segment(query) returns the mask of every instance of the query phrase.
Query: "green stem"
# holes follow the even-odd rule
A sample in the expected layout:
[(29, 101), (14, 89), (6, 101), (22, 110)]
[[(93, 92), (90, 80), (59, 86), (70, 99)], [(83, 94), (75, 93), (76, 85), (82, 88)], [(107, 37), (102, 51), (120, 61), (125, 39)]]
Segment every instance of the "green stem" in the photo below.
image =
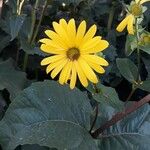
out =
[(98, 115), (98, 102), (95, 107), (95, 116), (92, 124), (90, 129), (89, 133), (92, 134), (92, 131), (96, 123), (96, 122)]
[(25, 73), (26, 69), (28, 62), (28, 55), (29, 54), (25, 53), (23, 66), (23, 70)]
[(139, 45), (137, 48), (137, 56), (138, 68), (138, 75), (137, 80), (139, 84), (140, 81), (140, 71), (141, 67), (140, 54), (141, 56), (140, 52)]
[(136, 28), (136, 33), (137, 47), (137, 58), (138, 68), (138, 72), (137, 81), (139, 84), (140, 80), (140, 75), (141, 65), (140, 56), (141, 58), (140, 53), (139, 45), (138, 44), (140, 39), (138, 29), (138, 25), (137, 18), (135, 22)]
[[(26, 0), (20, 0), (22, 1), (18, 0), (17, 1), (17, 16), (20, 16), (21, 14), (22, 8), (25, 1)], [(17, 49), (16, 58), (16, 67), (17, 67), (19, 56), (19, 49)]]
[(116, 2), (114, 2), (113, 1), (112, 6), (110, 10), (108, 22), (107, 27), (107, 31), (110, 31), (112, 24), (115, 12), (115, 6)]
[[(30, 45), (31, 43), (32, 38), (35, 25), (36, 19), (36, 11), (38, 7), (39, 3), (39, 0), (36, 0), (34, 7), (32, 10), (31, 19), (31, 29), (30, 33), (28, 37), (28, 41)], [(29, 54), (25, 53), (23, 67), (23, 71), (25, 71), (28, 63), (28, 55)]]
[(29, 42), (31, 43), (32, 38), (35, 26), (36, 18), (36, 12), (38, 7), (39, 1), (40, 0), (36, 0), (34, 7), (32, 10), (31, 19), (32, 19), (31, 22), (32, 20), (31, 25), (31, 29), (29, 37)]
[(132, 88), (132, 89), (126, 101), (127, 102), (130, 100), (136, 89), (137, 88)]
[(93, 88), (95, 93), (99, 93), (99, 89), (96, 84), (93, 84)]
[(40, 18), (37, 26), (33, 35), (31, 42), (32, 44), (34, 42), (37, 36), (41, 23), (43, 19), (44, 14), (46, 10), (48, 2), (48, 0), (46, 0), (43, 6), (43, 10), (42, 10)]

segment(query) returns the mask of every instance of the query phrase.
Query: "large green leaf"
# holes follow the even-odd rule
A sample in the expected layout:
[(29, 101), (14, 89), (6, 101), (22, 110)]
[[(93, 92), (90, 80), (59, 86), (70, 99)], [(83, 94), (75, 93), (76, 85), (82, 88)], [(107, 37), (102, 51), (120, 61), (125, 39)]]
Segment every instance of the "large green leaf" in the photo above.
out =
[[(100, 105), (103, 104), (110, 106), (114, 108), (119, 111), (121, 111), (123, 108), (123, 102), (120, 101), (117, 93), (114, 88), (108, 87), (103, 85), (99, 83), (95, 86), (97, 87), (95, 87), (90, 84), (87, 89), (91, 92), (93, 97), (96, 101), (100, 103)], [(96, 91), (97, 90), (99, 91)]]
[(23, 72), (15, 70), (14, 63), (12, 59), (10, 59), (8, 60), (0, 63), (0, 90), (2, 90), (6, 88), (10, 93), (12, 99), (22, 90), (27, 86), (27, 83), (26, 74)]
[(9, 45), (10, 37), (10, 36), (0, 31), (0, 53), (3, 49), (4, 48)]
[(138, 70), (135, 64), (130, 60), (126, 58), (117, 58), (116, 62), (117, 64), (117, 66), (119, 70), (123, 77), (127, 79), (129, 82), (133, 83), (137, 80), (138, 74)]
[(148, 77), (146, 78), (150, 79), (150, 60), (149, 62), (150, 58), (150, 55), (146, 55), (146, 57), (142, 57), (142, 59), (145, 65), (146, 71), (147, 69)]
[(20, 30), (22, 26), (25, 19), (25, 15), (21, 15), (19, 16), (12, 16), (9, 21), (10, 28), (11, 40), (15, 39), (17, 37)]
[(16, 15), (12, 15), (14, 16), (9, 16), (9, 18), (5, 18), (7, 19), (1, 21), (0, 24), (0, 28), (1, 26), (2, 30), (9, 34), (11, 37), (10, 41), (11, 39), (11, 41), (17, 37), (24, 23), (26, 16), (27, 15), (22, 15), (18, 16)]
[(59, 85), (57, 82), (51, 81), (45, 81), (41, 82), (35, 83), (30, 87), (24, 90), (21, 94), (17, 96), (11, 104), (6, 113), (0, 125), (0, 141), (4, 149), (5, 150), (13, 150), (16, 146), (20, 145), (29, 144), (38, 144), (42, 146), (47, 146), (52, 148), (65, 149), (75, 149), (80, 150), (84, 149), (89, 150), (97, 150), (97, 148), (94, 141), (89, 134), (88, 131), (90, 127), (90, 120), (91, 106), (87, 97), (83, 93), (76, 89), (72, 91), (68, 87)]
[[(127, 150), (125, 149), (132, 150), (148, 150), (150, 149), (149, 144), (150, 146), (150, 131), (149, 133), (150, 127), (150, 108), (148, 104), (146, 104), (146, 105), (140, 108), (140, 109), (129, 115), (125, 118), (116, 124), (111, 127), (102, 134), (97, 142), (98, 142), (99, 148), (101, 150)], [(97, 124), (101, 125), (105, 123), (101, 121), (103, 120), (99, 116)], [(103, 113), (106, 114), (106, 111), (103, 111), (104, 109), (104, 107), (101, 111), (101, 107), (99, 110), (102, 115)], [(109, 115), (105, 115), (105, 119), (107, 119), (109, 120), (110, 115)], [(109, 114), (113, 112), (112, 109), (108, 109), (106, 108), (108, 114), (108, 110), (109, 111), (111, 112)]]

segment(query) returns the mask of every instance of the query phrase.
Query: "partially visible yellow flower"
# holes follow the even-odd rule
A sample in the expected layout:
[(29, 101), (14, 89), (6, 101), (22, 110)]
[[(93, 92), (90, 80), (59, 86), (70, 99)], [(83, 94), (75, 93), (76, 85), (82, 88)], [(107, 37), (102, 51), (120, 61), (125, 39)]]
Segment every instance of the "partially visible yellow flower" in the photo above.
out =
[(142, 34), (141, 33), (140, 38), (139, 45), (146, 46), (150, 45), (150, 33), (148, 32), (146, 32)]
[(43, 59), (41, 62), (41, 65), (48, 65), (46, 71), (47, 73), (51, 72), (51, 77), (54, 78), (60, 73), (59, 78), (59, 83), (63, 85), (64, 84), (68, 82), (69, 79), (70, 81), (70, 88), (72, 89), (75, 87), (77, 78), (78, 77), (81, 83), (84, 87), (88, 87), (88, 80), (94, 83), (98, 83), (98, 79), (94, 71), (95, 71), (101, 74), (105, 72), (104, 68), (100, 66), (108, 66), (108, 62), (103, 58), (96, 55), (96, 53), (102, 51), (107, 48), (109, 44), (106, 40), (102, 40), (102, 36), (96, 36), (94, 37), (95, 34), (97, 29), (96, 25), (93, 25), (86, 33), (86, 22), (84, 21), (81, 22), (77, 30), (76, 29), (75, 21), (76, 20), (72, 19), (67, 23), (64, 19), (60, 19), (59, 23), (53, 21), (53, 25), (55, 32), (51, 30), (46, 30), (45, 33), (48, 37), (40, 40), (42, 44), (40, 48), (41, 48), (41, 50), (47, 53), (53, 54), (53, 55)]
[(118, 32), (122, 32), (125, 28), (126, 27), (127, 27), (128, 33), (133, 35), (134, 33), (134, 28), (135, 18), (141, 16), (142, 14), (142, 4), (146, 2), (150, 1), (150, 0), (135, 0), (134, 2), (132, 1), (130, 5), (130, 9), (125, 19), (118, 25), (116, 29)]

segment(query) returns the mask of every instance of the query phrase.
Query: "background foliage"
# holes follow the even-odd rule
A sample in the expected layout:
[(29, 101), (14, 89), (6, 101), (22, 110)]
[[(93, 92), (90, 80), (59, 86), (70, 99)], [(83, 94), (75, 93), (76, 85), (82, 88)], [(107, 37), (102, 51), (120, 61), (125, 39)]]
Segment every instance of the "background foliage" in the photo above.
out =
[[(141, 47), (141, 72), (140, 72), (142, 83), (137, 85), (136, 80), (138, 72), (136, 54), (135, 37), (127, 35), (127, 32), (119, 33), (115, 30), (117, 25), (124, 17), (126, 13), (122, 5), (122, 1), (116, 0), (46, 0), (25, 0), (21, 12), (18, 13), (17, 0), (4, 0), (0, 22), (0, 113), (0, 144), (3, 150), (30, 150), (34, 149), (41, 150), (53, 149), (102, 150), (118, 150), (122, 149), (135, 150), (150, 150), (150, 106), (147, 104), (106, 130), (96, 139), (92, 138), (89, 131), (95, 116), (95, 109), (98, 103), (98, 116), (94, 130), (112, 118), (118, 112), (123, 111), (126, 107), (132, 103), (122, 102), (127, 100), (130, 92), (134, 89), (134, 93), (130, 99), (132, 101), (138, 100), (147, 95), (150, 90), (150, 55), (149, 47)], [(61, 18), (68, 20), (74, 17), (78, 25), (84, 18), (89, 26), (95, 23), (98, 27), (97, 35), (101, 35), (110, 42), (110, 46), (104, 52), (104, 57), (108, 60), (110, 65), (106, 68), (106, 72), (103, 76), (99, 76), (101, 82), (97, 85), (97, 89), (91, 85), (85, 90), (78, 82), (77, 88), (72, 91), (66, 86), (59, 86), (56, 81), (51, 81), (50, 76), (45, 74), (45, 68), (40, 66), (40, 61), (48, 54), (42, 53), (39, 49), (39, 44), (38, 40), (45, 36), (43, 31), (52, 27), (52, 21), (57, 21)], [(144, 20), (141, 24), (148, 30), (150, 25), (149, 20), (150, 8), (144, 14)], [(27, 53), (28, 55), (27, 67), (24, 66), (24, 58)], [(124, 0), (124, 3), (129, 4), (131, 0)], [(144, 4), (149, 8), (149, 3)]]

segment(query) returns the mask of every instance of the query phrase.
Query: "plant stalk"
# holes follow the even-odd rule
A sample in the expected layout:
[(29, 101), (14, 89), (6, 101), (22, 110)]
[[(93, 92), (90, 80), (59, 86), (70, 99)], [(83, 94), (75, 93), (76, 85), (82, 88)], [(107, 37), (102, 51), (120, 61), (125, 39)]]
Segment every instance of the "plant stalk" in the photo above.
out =
[(96, 138), (108, 128), (109, 128), (115, 124), (119, 121), (123, 119), (125, 117), (131, 113), (135, 111), (141, 107), (145, 104), (149, 102), (150, 102), (150, 94), (144, 97), (144, 98), (137, 102), (134, 102), (131, 106), (127, 108), (123, 111), (119, 113), (118, 113), (112, 117), (113, 118), (108, 121), (103, 125), (92, 133), (91, 136), (94, 138)]
[[(33, 34), (36, 21), (36, 11), (38, 7), (39, 3), (39, 0), (36, 0), (34, 7), (32, 10), (31, 19), (31, 30), (29, 36), (28, 37), (28, 41), (30, 45), (31, 43), (31, 42)], [(25, 53), (23, 67), (23, 71), (25, 71), (28, 63), (28, 55), (29, 54)]]
[(140, 78), (141, 63), (140, 58), (141, 60), (140, 56), (141, 58), (140, 53), (139, 45), (138, 44), (140, 39), (138, 29), (138, 23), (137, 18), (135, 22), (136, 29), (136, 33), (137, 47), (137, 59), (138, 67), (138, 71), (137, 82), (139, 83), (141, 79)]
[[(18, 0), (17, 1), (17, 16), (20, 16), (21, 14), (22, 8), (25, 1), (26, 0), (20, 0), (22, 1)], [(19, 49), (17, 49), (16, 57), (15, 64), (17, 68), (19, 56)]]
[(91, 126), (91, 129), (89, 131), (90, 134), (92, 134), (92, 131), (95, 125), (98, 115), (98, 103), (95, 108), (95, 116), (93, 122)]
[(48, 0), (46, 0), (43, 6), (43, 7), (39, 21), (34, 33), (31, 41), (32, 44), (35, 40), (37, 36), (41, 23), (43, 19), (44, 14), (46, 10), (48, 2)]
[(115, 12), (115, 6), (116, 2), (112, 2), (112, 6), (110, 10), (108, 21), (107, 28), (108, 33), (111, 29), (112, 24)]

